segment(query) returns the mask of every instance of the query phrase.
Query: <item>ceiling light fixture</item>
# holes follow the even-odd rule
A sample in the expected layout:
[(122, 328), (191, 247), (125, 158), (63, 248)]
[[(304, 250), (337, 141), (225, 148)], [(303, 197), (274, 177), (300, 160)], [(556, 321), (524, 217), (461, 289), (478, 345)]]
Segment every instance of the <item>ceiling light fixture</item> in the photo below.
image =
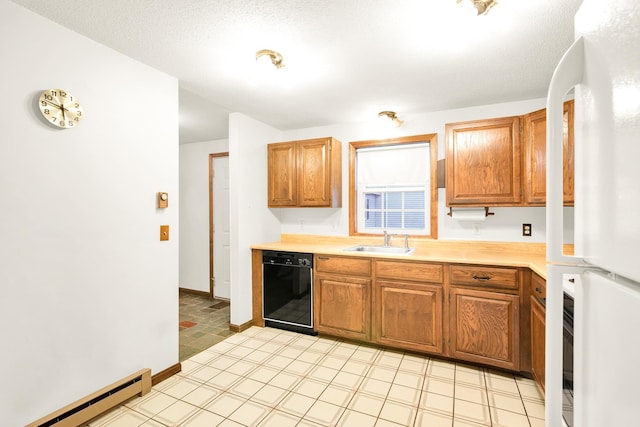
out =
[(256, 60), (263, 56), (268, 56), (270, 59), (272, 64), (278, 68), (284, 67), (283, 58), (281, 54), (272, 50), (266, 49), (261, 50), (257, 51), (255, 56)]
[(390, 111), (383, 111), (377, 114), (379, 118), (384, 117), (388, 117), (392, 122), (395, 127), (400, 127), (404, 122), (404, 121), (398, 118), (396, 112)]
[[(473, 6), (477, 11), (478, 16), (487, 14), (491, 8), (498, 3), (494, 0), (469, 0)], [(460, 4), (463, 0), (457, 0), (457, 3)]]

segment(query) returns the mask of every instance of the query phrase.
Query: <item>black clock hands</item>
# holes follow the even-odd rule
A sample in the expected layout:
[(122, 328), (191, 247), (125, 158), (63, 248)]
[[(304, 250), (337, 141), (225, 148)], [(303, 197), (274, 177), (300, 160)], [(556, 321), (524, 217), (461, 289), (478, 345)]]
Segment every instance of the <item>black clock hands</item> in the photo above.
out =
[(57, 108), (62, 110), (62, 106), (54, 103), (47, 100), (45, 100), (43, 101)]

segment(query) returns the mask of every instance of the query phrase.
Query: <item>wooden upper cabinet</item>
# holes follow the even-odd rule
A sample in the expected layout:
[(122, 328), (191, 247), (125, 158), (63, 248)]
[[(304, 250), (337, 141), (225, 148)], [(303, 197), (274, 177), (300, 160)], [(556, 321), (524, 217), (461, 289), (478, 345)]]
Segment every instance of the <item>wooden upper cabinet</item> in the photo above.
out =
[[(539, 206), (545, 205), (546, 201), (546, 108), (525, 115), (523, 121), (523, 141), (525, 153), (524, 164), (525, 175), (524, 190), (526, 205)], [(574, 148), (573, 119), (574, 101), (566, 101), (564, 105), (563, 148), (564, 180), (564, 205), (573, 205), (574, 201)]]
[(296, 206), (297, 202), (297, 171), (296, 144), (292, 142), (268, 144), (268, 201), (269, 207), (275, 207)]
[(478, 206), (507, 206), (521, 203), (521, 163), (520, 116), (448, 124), (446, 124), (446, 184), (447, 206), (467, 205)]
[(268, 144), (268, 207), (341, 207), (342, 200), (341, 185), (341, 142), (331, 137), (316, 139)]
[(312, 206), (341, 207), (341, 143), (331, 138), (325, 138), (298, 142), (298, 186), (299, 206)]

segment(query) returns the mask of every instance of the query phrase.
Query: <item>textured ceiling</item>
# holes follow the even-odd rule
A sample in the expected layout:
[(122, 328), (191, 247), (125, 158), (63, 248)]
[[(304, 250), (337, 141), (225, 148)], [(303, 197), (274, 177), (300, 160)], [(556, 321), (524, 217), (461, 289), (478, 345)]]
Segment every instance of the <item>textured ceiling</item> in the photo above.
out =
[[(31, 10), (118, 51), (178, 78), (180, 83), (180, 143), (227, 138), (229, 112), (241, 112), (280, 129), (292, 129), (342, 123), (366, 121), (383, 109), (397, 110), (399, 116), (477, 105), (544, 97), (555, 65), (573, 39), (573, 16), (582, 0), (500, 0), (487, 16), (476, 17), (466, 12), (451, 0), (56, 0), (12, 0)], [(269, 81), (255, 72), (255, 51), (272, 48), (283, 55), (286, 66)]]

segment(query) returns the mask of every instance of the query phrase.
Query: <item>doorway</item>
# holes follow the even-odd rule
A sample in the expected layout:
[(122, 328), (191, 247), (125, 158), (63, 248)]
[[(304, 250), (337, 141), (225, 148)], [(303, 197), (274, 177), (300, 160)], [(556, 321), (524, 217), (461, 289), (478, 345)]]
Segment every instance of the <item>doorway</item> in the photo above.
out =
[(210, 297), (219, 299), (230, 300), (230, 247), (229, 202), (229, 152), (209, 154), (209, 211), (210, 271)]

